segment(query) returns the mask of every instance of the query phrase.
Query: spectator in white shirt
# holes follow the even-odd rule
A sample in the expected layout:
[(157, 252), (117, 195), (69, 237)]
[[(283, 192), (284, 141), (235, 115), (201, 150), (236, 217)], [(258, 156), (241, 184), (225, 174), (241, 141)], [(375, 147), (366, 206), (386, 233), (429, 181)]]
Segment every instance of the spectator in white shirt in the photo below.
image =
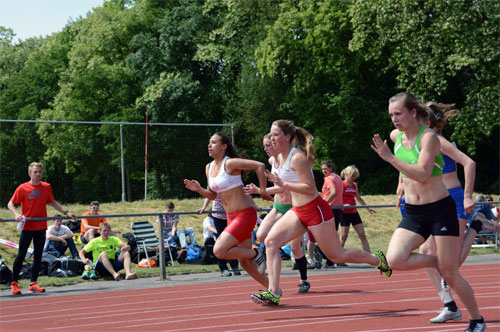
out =
[(68, 247), (73, 258), (78, 258), (78, 251), (76, 247), (75, 243), (73, 239), (73, 232), (66, 226), (62, 224), (62, 220), (59, 219), (54, 221), (54, 224), (48, 227), (46, 231), (46, 242), (43, 250), (57, 257), (64, 256), (65, 253)]

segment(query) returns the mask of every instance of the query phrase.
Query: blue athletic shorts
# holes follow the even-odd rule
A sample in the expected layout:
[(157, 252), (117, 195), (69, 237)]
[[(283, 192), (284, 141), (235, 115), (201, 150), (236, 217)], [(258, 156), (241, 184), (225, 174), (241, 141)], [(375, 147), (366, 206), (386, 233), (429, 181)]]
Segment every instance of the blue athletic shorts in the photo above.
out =
[(463, 203), (464, 197), (464, 193), (463, 188), (461, 186), (457, 187), (448, 189), (448, 192), (455, 202), (456, 206), (456, 209), (457, 217), (463, 219), (468, 219), (468, 218), (470, 214), (466, 214), (464, 206)]

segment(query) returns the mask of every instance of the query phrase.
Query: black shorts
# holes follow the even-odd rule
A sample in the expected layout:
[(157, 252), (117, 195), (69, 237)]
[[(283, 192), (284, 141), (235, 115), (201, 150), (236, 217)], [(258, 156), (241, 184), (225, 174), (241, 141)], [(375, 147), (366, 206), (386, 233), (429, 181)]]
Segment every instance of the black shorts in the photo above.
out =
[(343, 214), (343, 210), (341, 209), (336, 209), (332, 208), (333, 214), (334, 212), (335, 224), (336, 230), (338, 231), (339, 226), (341, 222)]
[[(115, 259), (109, 259), (112, 265), (114, 270), (117, 272), (124, 268), (124, 266), (123, 262), (118, 259), (118, 256), (116, 256)], [(111, 275), (107, 269), (106, 269), (101, 261), (98, 261), (95, 269), (98, 273), (100, 276), (107, 275)]]
[(355, 225), (363, 223), (358, 212), (354, 212), (356, 213), (343, 213), (341, 221), (341, 226), (344, 227), (348, 227), (351, 225)]
[(427, 239), (430, 235), (437, 236), (459, 236), (459, 223), (456, 212), (456, 206), (454, 200), (450, 195), (440, 200), (432, 203), (420, 205), (413, 205), (406, 202), (405, 205), (405, 216), (397, 228), (403, 228), (418, 234)]

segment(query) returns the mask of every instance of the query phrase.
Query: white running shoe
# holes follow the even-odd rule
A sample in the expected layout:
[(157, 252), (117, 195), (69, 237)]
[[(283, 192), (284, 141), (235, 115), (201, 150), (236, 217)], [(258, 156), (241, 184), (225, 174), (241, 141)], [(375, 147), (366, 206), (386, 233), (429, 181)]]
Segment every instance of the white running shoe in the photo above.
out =
[(264, 248), (260, 247), (255, 250), (257, 250), (257, 254), (254, 258), (255, 263), (256, 263), (259, 274), (263, 274), (265, 273), (266, 265), (266, 258), (264, 254)]
[(467, 328), (466, 332), (482, 332), (486, 330), (486, 322), (480, 323), (474, 322), (470, 322), (468, 329)]
[(462, 319), (462, 315), (458, 307), (456, 312), (451, 311), (446, 307), (444, 307), (439, 314), (439, 315), (431, 319), (430, 318), (430, 323), (444, 323), (449, 320), (453, 320), (457, 321)]

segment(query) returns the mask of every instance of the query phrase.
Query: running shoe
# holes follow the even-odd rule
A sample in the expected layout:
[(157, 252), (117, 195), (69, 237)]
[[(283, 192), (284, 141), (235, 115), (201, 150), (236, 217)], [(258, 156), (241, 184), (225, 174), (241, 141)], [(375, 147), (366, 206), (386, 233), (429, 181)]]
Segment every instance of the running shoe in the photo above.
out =
[(298, 286), (299, 286), (298, 290), (296, 291), (300, 294), (301, 293), (306, 293), (310, 289), (310, 285), (309, 281), (305, 280), (301, 280)]
[(318, 246), (317, 245), (314, 251), (315, 268), (317, 269), (321, 269), (322, 261), (323, 256)]
[(268, 290), (258, 294), (260, 293), (253, 294), (252, 293), (251, 298), (255, 303), (259, 304), (268, 305), (279, 305), (281, 293), (281, 289), (280, 291), (280, 295), (275, 295), (272, 291)]
[(326, 263), (324, 264), (323, 264), (322, 268), (327, 269), (333, 269), (335, 268), (335, 264), (329, 265)]
[(240, 276), (241, 274), (240, 270), (236, 267), (232, 269), (233, 271), (234, 276)]
[(378, 257), (380, 260), (380, 265), (376, 267), (380, 270), (381, 274), (383, 273), (388, 277), (390, 277), (392, 274), (392, 270), (389, 266), (387, 262), (386, 258), (383, 252), (379, 250), (378, 250), (374, 252), (374, 255)]
[(95, 270), (90, 270), (89, 273), (89, 278), (94, 280), (98, 279), (98, 276)]
[(90, 277), (90, 270), (84, 270), (83, 274), (82, 272), (82, 277), (84, 280), (88, 280)]
[(44, 293), (45, 291), (45, 289), (40, 287), (37, 283), (38, 282), (33, 282), (28, 288), (28, 293)]
[(11, 283), (12, 295), (21, 295), (22, 293), (17, 281), (15, 281)]
[(259, 274), (263, 274), (265, 273), (266, 265), (266, 259), (263, 248), (260, 247), (255, 249), (257, 252), (257, 254), (254, 258), (255, 263), (256, 263)]
[(441, 279), (441, 284), (442, 290), (446, 292), (450, 292), (450, 286), (449, 286), (444, 278)]
[(224, 270), (223, 272), (222, 270), (221, 277), (228, 277), (232, 276), (232, 273), (230, 271), (226, 270)]
[(444, 323), (447, 321), (452, 320), (457, 321), (462, 319), (462, 315), (459, 309), (457, 307), (457, 311), (454, 312), (450, 310), (446, 307), (444, 307), (439, 314), (439, 315), (431, 319), (430, 318), (430, 323)]
[(470, 321), (469, 328), (468, 326), (467, 332), (482, 332), (486, 330), (486, 321), (485, 323), (483, 319), (483, 322), (481, 323)]

